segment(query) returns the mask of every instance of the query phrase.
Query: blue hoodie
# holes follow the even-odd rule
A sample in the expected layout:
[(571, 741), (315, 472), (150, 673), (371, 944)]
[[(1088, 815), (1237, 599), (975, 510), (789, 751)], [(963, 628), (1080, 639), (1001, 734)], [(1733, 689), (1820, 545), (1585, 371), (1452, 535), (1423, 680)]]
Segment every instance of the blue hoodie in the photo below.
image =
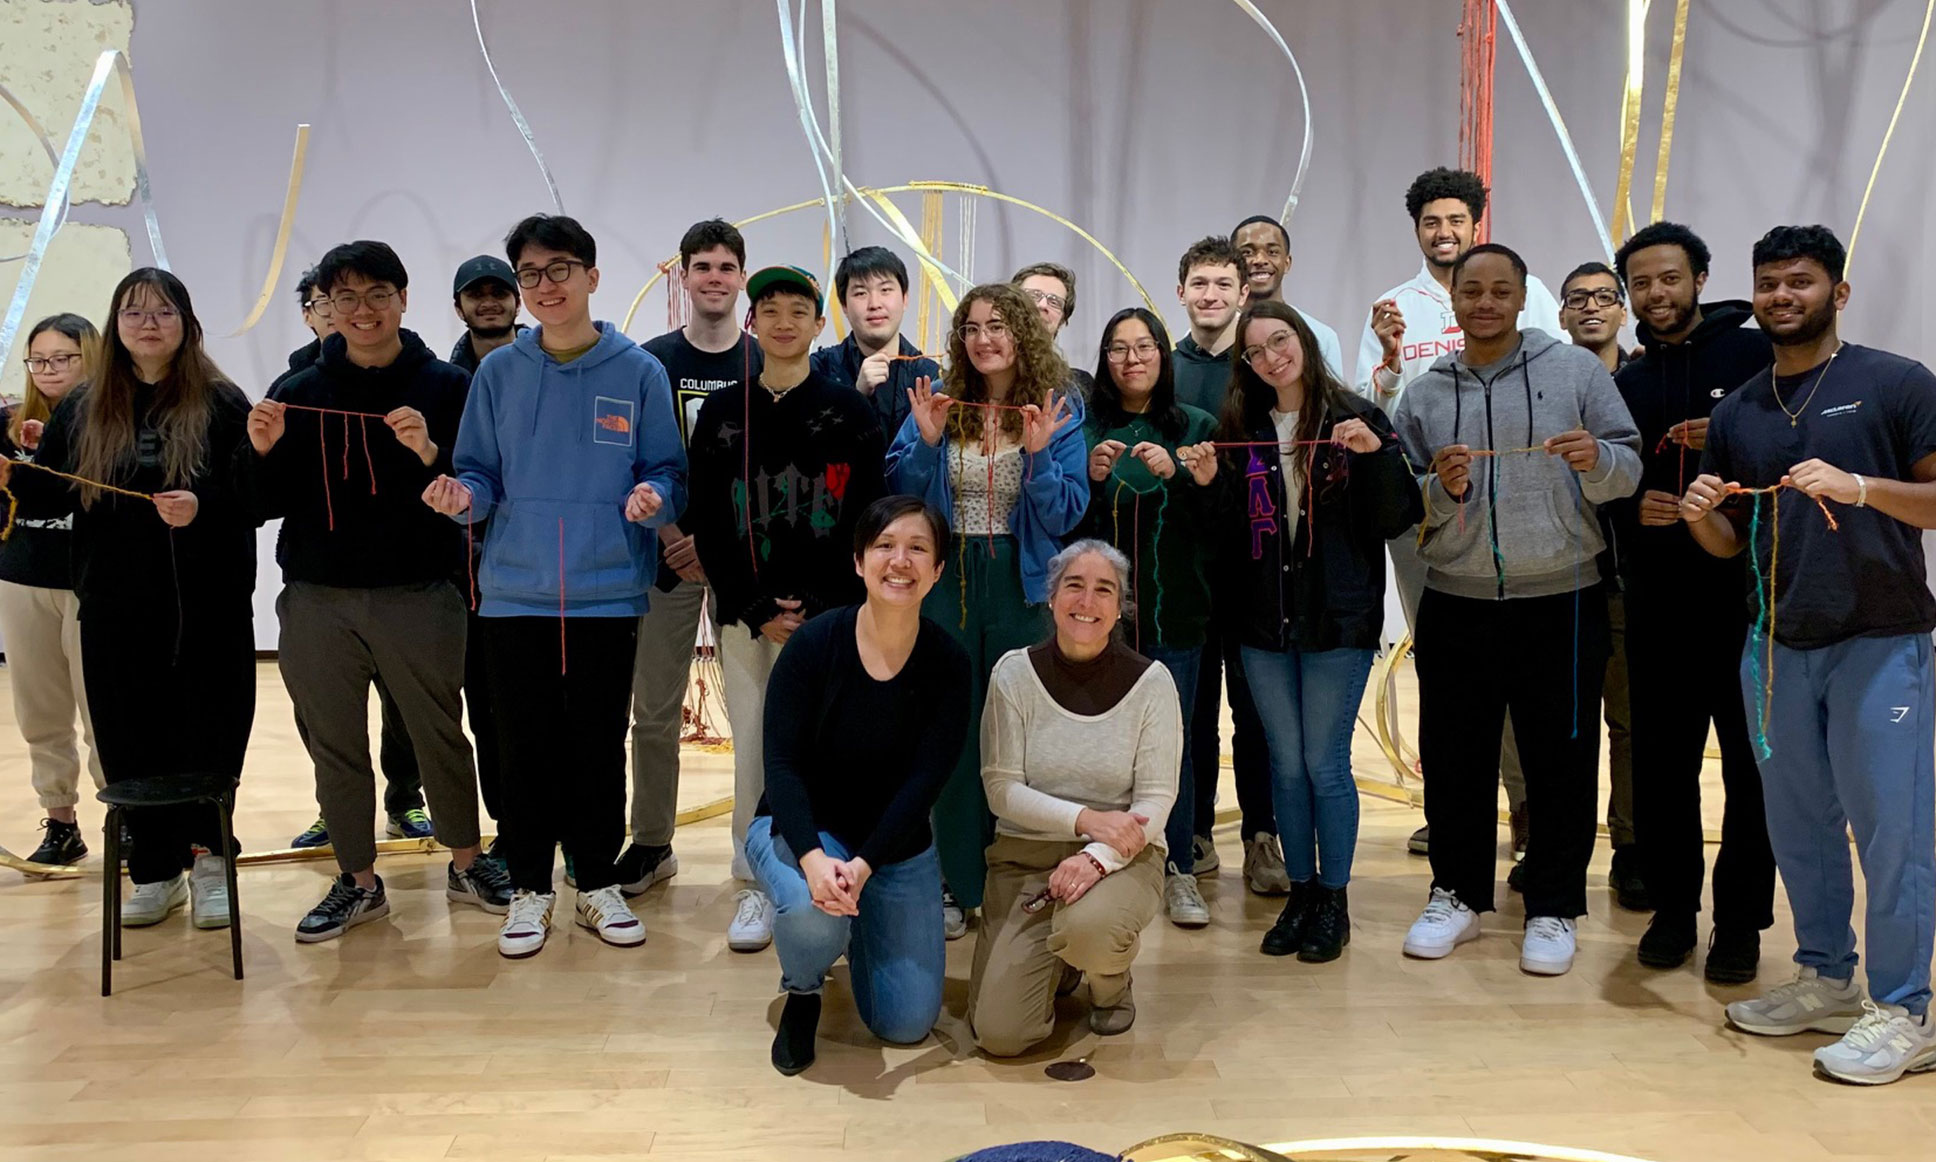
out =
[[(1083, 427), (1086, 409), (1078, 392), (1068, 392), (1074, 418), (1052, 437), (1046, 449), (1027, 458), (1022, 494), (1010, 516), (1010, 528), (1016, 542), (1024, 595), (1029, 604), (1039, 604), (1047, 600), (1048, 563), (1085, 516), (1091, 495), (1087, 468), (1088, 453)], [(952, 525), (955, 519), (946, 456), (948, 437), (933, 447), (924, 442), (914, 416), (908, 415), (893, 441), (886, 460), (889, 486), (898, 492), (920, 496), (940, 509)]]
[[(535, 326), (483, 359), (474, 377), (456, 442), (454, 468), (473, 498), (470, 513), (456, 520), (489, 521), (478, 578), (481, 616), (633, 617), (645, 613), (657, 563), (655, 528), (676, 519), (685, 506), (687, 467), (664, 367), (611, 323), (600, 322), (598, 344), (572, 362), (561, 364), (541, 348), (542, 328)], [(641, 524), (626, 520), (622, 509), (637, 483), (650, 483), (664, 501), (656, 515)]]

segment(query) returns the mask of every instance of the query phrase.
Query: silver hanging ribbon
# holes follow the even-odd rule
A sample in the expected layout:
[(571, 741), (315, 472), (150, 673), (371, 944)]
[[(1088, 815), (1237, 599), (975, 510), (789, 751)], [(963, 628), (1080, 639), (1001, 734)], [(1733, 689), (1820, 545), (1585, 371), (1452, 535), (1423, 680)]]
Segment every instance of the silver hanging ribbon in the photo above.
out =
[(562, 216), (565, 212), (557, 184), (538, 146), (532, 129), (509, 91), (497, 74), (484, 34), (476, 0), (470, 0), (470, 7), (479, 47), (489, 73), (520, 134), (539, 169), (547, 187), (556, 212)]
[(1567, 128), (1540, 70), (1514, 17), (1508, 0), (1495, 0), (1498, 16), (1507, 29), (1535, 87), (1570, 165), (1606, 254), (1608, 264), (1614, 263), (1615, 250), (1609, 231)]
[(1313, 148), (1313, 126), (1309, 94), (1301, 67), (1289, 45), (1274, 26), (1250, 0), (1235, 0), (1238, 6), (1257, 23), (1284, 54), (1293, 69), (1301, 97), (1303, 117), (1303, 139), (1298, 163), (1291, 188), (1280, 221), (1287, 229), (1298, 204)]

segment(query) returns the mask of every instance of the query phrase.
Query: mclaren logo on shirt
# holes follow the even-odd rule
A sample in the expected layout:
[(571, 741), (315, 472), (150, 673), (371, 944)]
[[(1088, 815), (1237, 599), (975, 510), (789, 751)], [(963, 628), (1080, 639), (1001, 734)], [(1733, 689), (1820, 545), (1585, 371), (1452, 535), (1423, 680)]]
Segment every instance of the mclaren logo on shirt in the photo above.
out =
[(1823, 419), (1842, 415), (1854, 415), (1862, 405), (1862, 401), (1858, 401), (1825, 409), (1818, 413)]

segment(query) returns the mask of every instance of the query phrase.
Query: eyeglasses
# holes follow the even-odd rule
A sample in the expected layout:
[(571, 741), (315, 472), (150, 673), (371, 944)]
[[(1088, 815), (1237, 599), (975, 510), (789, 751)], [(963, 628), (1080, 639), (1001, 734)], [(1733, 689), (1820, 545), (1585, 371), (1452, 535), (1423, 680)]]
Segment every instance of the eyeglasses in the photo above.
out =
[(1605, 308), (1613, 306), (1623, 301), (1620, 292), (1610, 288), (1602, 288), (1594, 290), (1576, 290), (1567, 293), (1562, 300), (1563, 306), (1569, 309), (1578, 310), (1586, 308), (1590, 304)]
[(1039, 306), (1044, 305), (1048, 306), (1060, 313), (1066, 309), (1066, 301), (1063, 297), (1050, 292), (1037, 289), (1024, 289), (1024, 293)]
[(1113, 364), (1121, 364), (1126, 362), (1133, 356), (1136, 361), (1142, 362), (1157, 358), (1160, 354), (1161, 348), (1152, 341), (1144, 340), (1132, 345), (1119, 343), (1111, 344), (1105, 351), (1107, 361)]
[(984, 339), (995, 342), (1006, 340), (1010, 335), (1010, 331), (1006, 324), (998, 320), (992, 320), (985, 324), (966, 324), (959, 328), (956, 333), (961, 342), (965, 345)]
[(37, 375), (64, 371), (75, 362), (84, 358), (80, 353), (66, 353), (43, 358), (29, 357), (22, 360), (30, 373)]
[(332, 305), (330, 299), (321, 296), (302, 301), (301, 305), (303, 309), (323, 318), (331, 317), (332, 312)]
[(586, 263), (576, 260), (557, 260), (541, 268), (535, 267), (520, 268), (516, 273), (518, 284), (525, 289), (533, 289), (539, 285), (541, 277), (555, 284), (562, 284), (570, 278), (574, 267), (588, 268)]
[(1245, 362), (1254, 365), (1267, 353), (1281, 357), (1289, 351), (1295, 336), (1294, 331), (1287, 329), (1275, 333), (1266, 340), (1264, 344), (1250, 346), (1243, 351), (1242, 357)]
[(179, 312), (172, 308), (165, 307), (151, 310), (135, 308), (124, 308), (118, 312), (118, 317), (123, 326), (140, 327), (151, 321), (158, 325), (165, 325), (176, 321), (179, 317)]
[(347, 315), (354, 313), (360, 305), (367, 305), (371, 310), (379, 312), (386, 310), (401, 293), (394, 290), (377, 288), (360, 293), (347, 291), (332, 295), (327, 301), (331, 304), (333, 312), (338, 312)]

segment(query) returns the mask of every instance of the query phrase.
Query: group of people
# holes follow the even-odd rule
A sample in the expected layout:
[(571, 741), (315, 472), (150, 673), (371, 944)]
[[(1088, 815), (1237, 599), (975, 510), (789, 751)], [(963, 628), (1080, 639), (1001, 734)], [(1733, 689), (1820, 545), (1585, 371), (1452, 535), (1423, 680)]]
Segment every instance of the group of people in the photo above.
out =
[[(1433, 960), (1476, 938), (1496, 899), (1499, 783), (1506, 782), (1528, 974), (1570, 970), (1596, 836), (1601, 718), (1615, 735), (1609, 822), (1619, 903), (1654, 913), (1636, 955), (1663, 970), (1694, 956), (1706, 867), (1699, 784), (1709, 725), (1719, 735), (1726, 804), (1705, 973), (1723, 985), (1753, 981), (1780, 868), (1796, 920), (1798, 978), (1726, 1011), (1748, 1033), (1840, 1033), (1814, 1060), (1831, 1077), (1876, 1084), (1936, 1065), (1928, 979), (1936, 908), (1936, 602), (1925, 582), (1919, 530), (1936, 526), (1936, 380), (1916, 361), (1839, 341), (1845, 251), (1825, 227), (1775, 227), (1754, 247), (1752, 303), (1702, 301), (1711, 253), (1686, 226), (1657, 222), (1548, 290), (1510, 247), (1475, 242), (1489, 191), (1472, 173), (1435, 168), (1406, 192), (1423, 266), (1369, 309), (1352, 383), (1334, 331), (1286, 301), (1291, 238), (1269, 217), (1190, 245), (1177, 269), (1187, 337), (1141, 307), (1113, 314), (1086, 375), (1058, 351), (1076, 277), (1050, 262), (962, 295), (941, 353), (902, 338), (908, 269), (882, 246), (845, 255), (831, 288), (851, 334), (819, 350), (828, 289), (799, 266), (748, 267), (744, 238), (719, 219), (686, 231), (678, 274), (690, 321), (642, 345), (592, 315), (597, 243), (572, 218), (534, 215), (456, 273), (452, 304), (466, 331), (446, 361), (404, 326), (409, 276), (390, 246), (363, 240), (330, 249), (298, 289), (316, 339), (253, 405), (208, 359), (186, 286), (164, 270), (138, 269), (115, 289), (104, 337), (77, 315), (49, 317), (28, 335), (29, 392), (8, 417), (0, 479), (19, 503), (0, 557), (0, 624), (48, 832), (35, 860), (78, 862), (76, 710), (99, 782), (188, 770), (239, 775), (253, 711), (254, 527), (280, 517), (279, 663), (315, 774), (320, 818), (297, 842), (332, 845), (339, 873), (294, 934), (320, 942), (387, 914), (366, 706), (378, 689), (390, 830), (448, 847), (447, 898), (500, 915), (499, 952), (532, 957), (551, 937), (560, 846), (577, 923), (617, 947), (647, 939), (629, 901), (678, 871), (672, 848), (682, 707), (696, 641), (715, 636), (735, 754), (733, 950), (777, 949), (786, 997), (771, 1058), (787, 1074), (810, 1066), (828, 970), (846, 955), (859, 1015), (885, 1041), (920, 1041), (941, 1012), (946, 947), (980, 914), (967, 1020), (984, 1052), (1021, 1055), (1051, 1034), (1056, 999), (1086, 984), (1092, 1030), (1130, 1029), (1139, 934), (1161, 913), (1182, 928), (1207, 925), (1222, 707), (1230, 706), (1246, 887), (1285, 902), (1260, 951), (1322, 964), (1343, 954), (1359, 816), (1350, 740), (1383, 625), (1388, 557), (1415, 646), (1431, 891), (1403, 952)], [(129, 926), (159, 923), (186, 901), (198, 927), (226, 924), (221, 844), (207, 810), (131, 811)], [(1849, 829), (1867, 877), (1868, 991), (1857, 984)], [(1630, 303), (1640, 350), (1620, 345)]]

